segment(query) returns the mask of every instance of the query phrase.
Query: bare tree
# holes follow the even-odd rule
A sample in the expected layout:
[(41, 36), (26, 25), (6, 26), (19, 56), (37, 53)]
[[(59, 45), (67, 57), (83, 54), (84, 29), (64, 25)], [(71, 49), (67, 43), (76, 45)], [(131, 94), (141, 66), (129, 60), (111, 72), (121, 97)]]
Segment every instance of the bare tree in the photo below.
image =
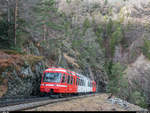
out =
[(14, 44), (16, 47), (16, 35), (17, 23), (18, 10), (18, 0), (15, 1), (14, 16)]
[(7, 11), (8, 15), (7, 13), (7, 20), (9, 24), (10, 21), (10, 9), (9, 4), (9, 0), (5, 0), (7, 1)]

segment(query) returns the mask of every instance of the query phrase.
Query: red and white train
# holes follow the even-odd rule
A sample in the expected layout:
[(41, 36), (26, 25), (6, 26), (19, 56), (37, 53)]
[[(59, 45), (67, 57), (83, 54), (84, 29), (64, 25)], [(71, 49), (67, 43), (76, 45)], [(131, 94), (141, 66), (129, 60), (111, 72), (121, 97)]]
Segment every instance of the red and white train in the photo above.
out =
[(63, 95), (64, 94), (74, 94), (89, 93), (96, 92), (96, 82), (93, 80), (91, 80), (87, 77), (83, 75), (76, 73), (72, 71), (67, 70), (63, 68), (47, 68), (43, 73), (43, 74), (40, 87), (40, 91), (41, 93), (54, 94), (59, 94)]

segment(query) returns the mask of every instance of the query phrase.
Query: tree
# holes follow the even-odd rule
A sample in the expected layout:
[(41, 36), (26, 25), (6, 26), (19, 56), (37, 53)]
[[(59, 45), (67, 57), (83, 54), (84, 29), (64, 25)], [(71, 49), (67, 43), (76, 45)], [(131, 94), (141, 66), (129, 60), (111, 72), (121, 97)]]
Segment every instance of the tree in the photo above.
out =
[(18, 10), (18, 0), (15, 0), (15, 4), (14, 13), (14, 44), (16, 47), (16, 35), (17, 23)]

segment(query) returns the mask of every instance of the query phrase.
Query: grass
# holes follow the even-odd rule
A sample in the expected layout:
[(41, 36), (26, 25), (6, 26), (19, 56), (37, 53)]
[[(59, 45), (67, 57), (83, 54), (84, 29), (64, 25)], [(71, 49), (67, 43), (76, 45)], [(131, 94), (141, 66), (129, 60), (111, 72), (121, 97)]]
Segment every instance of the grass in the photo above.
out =
[(5, 52), (7, 54), (12, 55), (10, 54), (15, 55), (20, 54), (25, 55), (25, 53), (24, 52), (20, 52), (16, 50), (5, 49), (1, 49), (1, 51)]
[(42, 56), (37, 56), (31, 55), (27, 55), (26, 54), (25, 59), (32, 67), (35, 63), (39, 62), (45, 58)]

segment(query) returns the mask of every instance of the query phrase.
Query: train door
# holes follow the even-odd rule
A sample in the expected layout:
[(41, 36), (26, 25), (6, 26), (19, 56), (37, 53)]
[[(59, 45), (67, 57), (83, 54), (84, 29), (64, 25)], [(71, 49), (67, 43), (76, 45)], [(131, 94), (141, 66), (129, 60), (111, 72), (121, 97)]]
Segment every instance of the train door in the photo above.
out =
[(68, 73), (67, 72), (66, 77), (67, 89), (67, 91), (65, 92), (69, 93), (69, 89), (70, 81), (70, 77)]
[(67, 86), (67, 92), (70, 93), (72, 92), (72, 86), (71, 81), (72, 83), (71, 79), (71, 75), (69, 73), (68, 75), (67, 84), (68, 88)]
[(78, 94), (79, 82), (79, 77), (77, 77), (76, 80), (76, 91)]
[(75, 78), (76, 77), (72, 76), (72, 84), (71, 82), (72, 86), (72, 91), (74, 94), (76, 87)]
[(73, 77), (73, 84), (74, 88), (73, 86), (73, 92), (76, 92), (77, 91), (76, 78), (77, 77)]
[(71, 93), (73, 93), (74, 86), (73, 83), (73, 77), (74, 76), (70, 75), (70, 87), (69, 88)]

